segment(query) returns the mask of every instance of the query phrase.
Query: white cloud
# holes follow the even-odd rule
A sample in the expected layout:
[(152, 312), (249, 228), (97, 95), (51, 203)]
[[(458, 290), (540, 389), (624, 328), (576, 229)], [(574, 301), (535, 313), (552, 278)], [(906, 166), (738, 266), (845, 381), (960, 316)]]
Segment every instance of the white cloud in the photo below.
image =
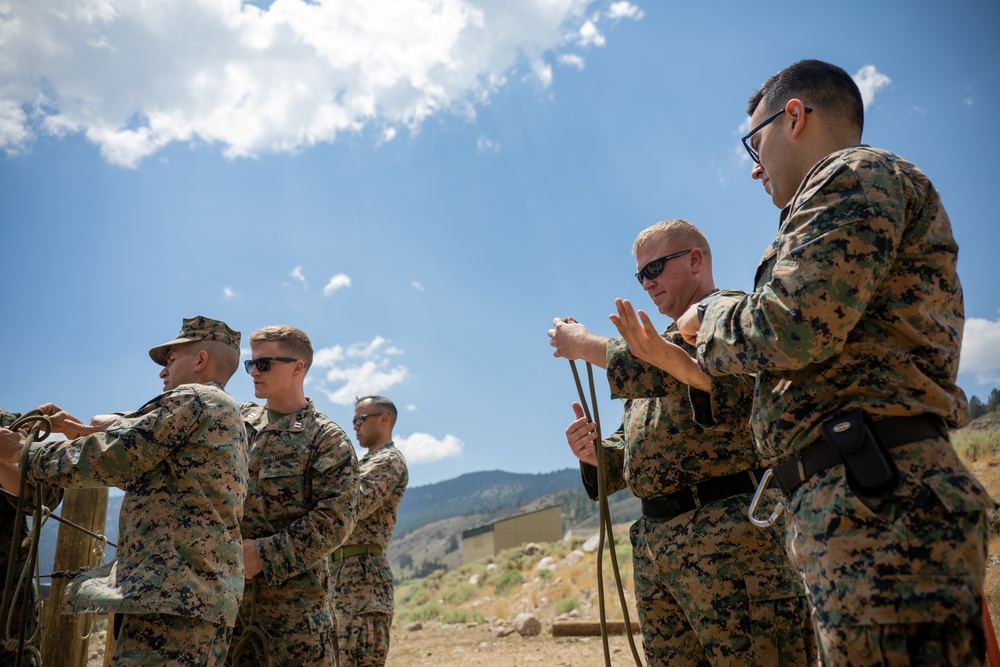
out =
[(549, 88), (554, 80), (553, 70), (549, 64), (540, 60), (533, 63), (532, 70), (536, 79), (543, 88)]
[(442, 459), (461, 455), (464, 446), (463, 442), (454, 436), (448, 434), (442, 439), (438, 439), (427, 433), (414, 433), (408, 436), (393, 438), (393, 442), (403, 453), (409, 463), (417, 464), (433, 462)]
[(582, 46), (594, 46), (603, 47), (606, 42), (605, 38), (595, 23), (588, 19), (580, 28), (578, 34), (578, 43)]
[(585, 61), (581, 56), (574, 54), (563, 54), (558, 57), (558, 61), (561, 65), (575, 68), (579, 70), (583, 70), (585, 66)]
[(351, 278), (345, 274), (339, 273), (330, 278), (323, 291), (325, 296), (329, 296), (337, 290), (351, 285)]
[(637, 21), (644, 18), (644, 13), (638, 6), (626, 1), (616, 1), (611, 4), (607, 12), (608, 17), (616, 20), (624, 18), (629, 18)]
[(232, 288), (228, 286), (224, 286), (223, 291), (223, 295), (226, 300), (235, 299), (236, 293)]
[(499, 153), (501, 149), (501, 144), (490, 139), (483, 135), (480, 135), (477, 139), (477, 153)]
[(301, 283), (304, 289), (307, 289), (307, 282), (303, 272), (301, 266), (297, 266), (290, 272), (289, 276), (293, 278)]
[(862, 96), (864, 107), (867, 109), (874, 101), (876, 92), (887, 86), (891, 83), (891, 79), (887, 76), (877, 71), (875, 65), (865, 65), (852, 77), (858, 86)]
[(425, 290), (424, 286), (420, 283), (416, 281), (413, 281), (410, 283), (413, 288), (421, 292), (424, 292)]
[(970, 107), (974, 106), (974, 101), (973, 97), (970, 96), (963, 99), (963, 105)]
[(106, 160), (129, 168), (173, 142), (216, 145), (230, 158), (299, 151), (372, 126), (380, 128), (374, 141), (391, 141), (398, 127), (416, 131), (426, 119), (445, 112), (474, 119), (476, 108), (507, 82), (511, 74), (568, 50), (606, 44), (601, 28), (625, 17), (639, 20), (643, 13), (629, 2), (613, 2), (605, 13), (591, 11), (595, 0), (276, 0), (265, 8), (234, 0), (192, 0), (113, 2), (109, 0), (24, 0), (0, 3), (0, 149), (22, 151), (36, 136), (80, 134), (96, 145)]
[(412, 412), (417, 410), (417, 406), (412, 404), (407, 404), (404, 409), (409, 412)]
[(387, 340), (377, 335), (370, 343), (356, 343), (344, 348), (338, 345), (317, 350), (314, 354), (313, 367), (326, 370), (322, 378), (314, 381), (315, 388), (333, 403), (340, 405), (353, 405), (356, 396), (383, 394), (388, 389), (404, 381), (408, 375), (408, 368), (392, 361), (388, 357), (402, 355), (402, 350), (393, 346), (385, 347)]
[(1000, 383), (1000, 319), (993, 321), (981, 318), (968, 318), (965, 323), (960, 362), (960, 372), (972, 374), (980, 384)]

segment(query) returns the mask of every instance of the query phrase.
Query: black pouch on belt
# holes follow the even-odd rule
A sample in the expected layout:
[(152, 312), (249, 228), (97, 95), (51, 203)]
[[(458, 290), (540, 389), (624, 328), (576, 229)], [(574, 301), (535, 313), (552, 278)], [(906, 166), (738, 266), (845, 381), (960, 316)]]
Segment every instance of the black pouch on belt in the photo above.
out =
[(891, 455), (876, 433), (867, 422), (864, 411), (859, 409), (849, 412), (843, 413), (823, 424), (822, 429), (825, 440), (843, 459), (849, 484), (857, 493), (868, 496), (878, 495), (894, 487), (899, 479), (898, 469)]

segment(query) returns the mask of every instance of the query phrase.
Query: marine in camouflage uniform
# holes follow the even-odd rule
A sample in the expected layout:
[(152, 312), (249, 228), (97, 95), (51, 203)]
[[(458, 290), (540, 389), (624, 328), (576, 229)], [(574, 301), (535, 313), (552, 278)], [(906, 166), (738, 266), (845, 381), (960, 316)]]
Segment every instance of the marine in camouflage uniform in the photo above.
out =
[(125, 615), (112, 660), (113, 665), (159, 664), (220, 665), (225, 655), (242, 592), (243, 572), (239, 524), (247, 482), (247, 442), (237, 404), (222, 388), (239, 363), (239, 334), (220, 321), (199, 317), (186, 319), (176, 339), (150, 350), (151, 358), (163, 366), (164, 392), (137, 410), (90, 429), (55, 406), (42, 406), (53, 418), (53, 431), (85, 434), (70, 440), (31, 444), (29, 455), (29, 475), (33, 480), (63, 487), (115, 486), (125, 490), (120, 516), (117, 560), (104, 569), (79, 575), (66, 588), (67, 605), (74, 613), (115, 611)]
[[(577, 334), (603, 345), (612, 397), (626, 399), (621, 428), (601, 442), (608, 495), (627, 487), (643, 501), (643, 515), (631, 528), (635, 590), (644, 650), (648, 665), (815, 665), (817, 657), (811, 619), (801, 579), (789, 563), (782, 544), (780, 524), (763, 531), (748, 523), (746, 514), (762, 463), (754, 448), (747, 421), (752, 399), (751, 381), (742, 375), (705, 379), (702, 387), (690, 386), (634, 356), (623, 339), (603, 339), (578, 330)], [(701, 297), (714, 293), (707, 241), (691, 224), (677, 220), (661, 222), (642, 233), (636, 243), (637, 264), (644, 266), (652, 258), (698, 248), (698, 253), (669, 267), (665, 260), (657, 274), (640, 278), (663, 314), (674, 315)], [(581, 459), (582, 480), (591, 499), (598, 499), (597, 467)], [(685, 344), (672, 323), (661, 336), (681, 348), (691, 367), (694, 348)], [(660, 295), (669, 291), (678, 295), (673, 303), (662, 300)], [(581, 326), (557, 321), (557, 329)], [(769, 498), (776, 502), (780, 495), (769, 490)]]
[(359, 520), (347, 543), (331, 555), (330, 598), (336, 621), (334, 640), (338, 667), (372, 667), (384, 665), (390, 647), (390, 631), (394, 609), (393, 575), (386, 556), (398, 509), (408, 482), (408, 471), (405, 458), (392, 442), (392, 430), (397, 417), (395, 405), (387, 398), (380, 396), (366, 396), (356, 401), (353, 423), (359, 445), (367, 450), (360, 463)]
[[(34, 579), (30, 574), (29, 578), (17, 597), (12, 597), (11, 614), (11, 646), (9, 650), (3, 640), (6, 635), (7, 617), (0, 617), (0, 664), (15, 664), (17, 659), (16, 648), (18, 641), (18, 621), (24, 613), (28, 614), (25, 632), (25, 643), (40, 651), (40, 636), (34, 636), (39, 624), (40, 598)], [(17, 542), (13, 580), (15, 590), (29, 556), (29, 544), (24, 541), (29, 536), (29, 520), (25, 520), (19, 533), (15, 535), (13, 529), (15, 524), (17, 500), (5, 495), (0, 498), (0, 566), (0, 582), (5, 582), (13, 543)], [(55, 487), (41, 487), (43, 496), (40, 502), (50, 509), (54, 509), (62, 500), (62, 489)], [(3, 480), (13, 482), (7, 490), (12, 493), (17, 493), (19, 472), (17, 464), (0, 464), (7, 469)], [(0, 409), (0, 428), (9, 428), (21, 415)], [(31, 667), (36, 664), (33, 652), (27, 648), (22, 655), (22, 666)], [(27, 517), (33, 511), (26, 506), (24, 510)], [(37, 502), (36, 498), (30, 497), (31, 502)], [(5, 591), (0, 590), (0, 598)]]
[[(961, 287), (956, 271), (957, 245), (936, 189), (919, 169), (889, 152), (859, 145), (863, 116), (860, 94), (844, 70), (818, 61), (802, 61), (772, 77), (750, 101), (748, 111), (756, 125), (775, 113), (775, 121), (753, 138), (776, 205), (783, 208), (778, 234), (759, 264), (754, 292), (739, 299), (722, 299), (706, 307), (700, 331), (693, 313), (685, 314), (680, 327), (687, 334), (697, 330), (698, 361), (708, 373), (757, 373), (752, 425), (759, 447), (784, 470), (795, 470), (804, 453), (825, 448), (822, 425), (846, 411), (861, 407), (883, 439), (893, 437), (901, 418), (941, 425), (916, 439), (903, 438), (888, 452), (898, 469), (898, 483), (875, 494), (853, 485), (842, 463), (819, 471), (789, 490), (787, 545), (795, 566), (802, 571), (817, 617), (822, 654), (830, 665), (934, 664), (965, 665), (984, 664), (985, 636), (981, 613), (986, 555), (985, 511), (994, 502), (958, 459), (943, 427), (959, 428), (969, 420), (966, 400), (956, 381), (964, 316)], [(819, 147), (823, 136), (834, 136), (833, 150), (802, 174), (788, 167), (802, 151)], [(852, 134), (842, 135), (843, 117), (852, 114)]]
[[(327, 598), (329, 575), (327, 555), (343, 543), (354, 528), (357, 518), (358, 461), (346, 432), (319, 411), (302, 393), (305, 374), (312, 361), (312, 344), (303, 332), (297, 329), (285, 326), (264, 328), (251, 335), (253, 359), (245, 363), (254, 380), (256, 397), (268, 399), (266, 406), (245, 402), (241, 407), (250, 440), (250, 483), (241, 526), (248, 556), (246, 590), (228, 664), (259, 665), (266, 649), (274, 665), (332, 665), (334, 660), (330, 634), (335, 626)], [(247, 637), (240, 656), (233, 655), (243, 638)], [(266, 643), (258, 642), (256, 631), (264, 632)], [(253, 559), (259, 562), (254, 573)]]

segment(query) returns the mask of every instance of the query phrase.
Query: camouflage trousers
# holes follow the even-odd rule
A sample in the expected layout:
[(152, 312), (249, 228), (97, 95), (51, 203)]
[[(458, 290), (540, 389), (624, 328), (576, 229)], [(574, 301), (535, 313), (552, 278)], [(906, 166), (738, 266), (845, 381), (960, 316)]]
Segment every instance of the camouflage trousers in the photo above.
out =
[(946, 439), (921, 441), (891, 450), (902, 477), (896, 489), (882, 496), (868, 497), (855, 493), (845, 479), (843, 466), (836, 466), (814, 476), (794, 492), (788, 509), (787, 544), (791, 561), (803, 574), (810, 600), (816, 611), (819, 643), (825, 664), (864, 667), (871, 665), (984, 665), (985, 635), (981, 611), (985, 572), (986, 550), (985, 510), (994, 503), (962, 464)]
[(124, 614), (111, 662), (114, 667), (148, 666), (211, 667), (223, 664), (232, 634), (232, 628), (205, 620), (166, 614), (151, 613), (147, 614)]
[(233, 653), (245, 629), (243, 621), (238, 618), (230, 653), (225, 663), (230, 666), (253, 667), (264, 664), (263, 659), (265, 652), (270, 655), (271, 665), (285, 667), (331, 667), (336, 664), (329, 634), (329, 623), (311, 616), (302, 609), (296, 609), (294, 605), (280, 605), (255, 609), (253, 626), (262, 631), (266, 638), (266, 647), (253, 634), (236, 662)]
[[(781, 523), (764, 530), (750, 524), (746, 514), (751, 495), (742, 493), (666, 521), (642, 517), (631, 528), (636, 599), (647, 666), (745, 666), (816, 665), (817, 651), (811, 616), (801, 578), (788, 562), (782, 541), (784, 527)], [(777, 492), (769, 491), (771, 501), (777, 500)]]
[(337, 658), (337, 667), (378, 667), (385, 664), (390, 644), (390, 631), (393, 614), (393, 582), (391, 569), (384, 554), (361, 554), (331, 563), (331, 600), (336, 622), (333, 640)]

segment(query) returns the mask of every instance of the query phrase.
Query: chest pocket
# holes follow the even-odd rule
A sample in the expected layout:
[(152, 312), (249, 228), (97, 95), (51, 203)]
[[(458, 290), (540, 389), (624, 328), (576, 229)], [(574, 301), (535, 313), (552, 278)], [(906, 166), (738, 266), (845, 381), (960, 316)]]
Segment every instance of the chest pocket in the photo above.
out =
[(267, 520), (295, 519), (305, 514), (311, 503), (311, 485), (308, 480), (308, 452), (288, 452), (278, 456), (272, 456), (262, 460), (259, 478), (265, 513)]

